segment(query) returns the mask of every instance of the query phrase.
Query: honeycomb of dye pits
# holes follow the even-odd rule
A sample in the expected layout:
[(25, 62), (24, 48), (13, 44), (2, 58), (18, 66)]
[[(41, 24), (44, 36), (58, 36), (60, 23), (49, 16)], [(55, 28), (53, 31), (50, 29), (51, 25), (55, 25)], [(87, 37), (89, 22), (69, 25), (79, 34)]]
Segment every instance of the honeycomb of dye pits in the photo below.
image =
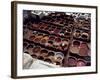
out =
[[(31, 24), (33, 28), (34, 29), (30, 30), (24, 34), (24, 36), (25, 38), (31, 40), (29, 41), (34, 41), (35, 45), (37, 45), (41, 48), (35, 48), (38, 46), (35, 46), (32, 50), (33, 54), (32, 54), (34, 59), (35, 56), (37, 59), (44, 60), (51, 63), (55, 63), (55, 65), (64, 65), (59, 61), (63, 59), (62, 58), (61, 56), (58, 56), (58, 59), (54, 59), (55, 55), (56, 54), (52, 55), (51, 54), (48, 49), (52, 50), (53, 53), (56, 53), (57, 52), (56, 48), (57, 49), (61, 50), (62, 53), (64, 50), (64, 52), (68, 49), (71, 53), (75, 53), (76, 55), (76, 53), (80, 56), (84, 57), (84, 59), (82, 59), (88, 61), (89, 64), (91, 60), (91, 56), (90, 53), (91, 53), (89, 48), (86, 48), (86, 45), (83, 45), (81, 40), (85, 40), (90, 38), (90, 33), (88, 33), (88, 32), (83, 29), (85, 29), (88, 27), (90, 27), (90, 23), (88, 21), (84, 22), (83, 20), (81, 24), (81, 20), (77, 23), (77, 27), (73, 24), (76, 24), (76, 23), (73, 22), (73, 17), (69, 15), (61, 14), (63, 13), (59, 14), (53, 13), (54, 14), (49, 14), (51, 18), (50, 19), (47, 15), (45, 19), (43, 19), (44, 21), (43, 23), (42, 20), (38, 23), (33, 22), (32, 24)], [(73, 67), (78, 66), (84, 66), (84, 62), (83, 64), (82, 61), (79, 60), (79, 62), (76, 58), (76, 56), (75, 56), (71, 57), (71, 60), (70, 57), (68, 57), (68, 59), (66, 61), (67, 66)], [(46, 53), (45, 55), (45, 50), (42, 55), (41, 53), (42, 49), (44, 49), (48, 51), (47, 55)], [(66, 38), (68, 38), (69, 41), (67, 41), (62, 39), (63, 37)], [(71, 42), (71, 40), (73, 36), (74, 36), (76, 40), (72, 40)], [(68, 56), (71, 56), (73, 55), (68, 54)], [(44, 35), (39, 35), (41, 33)], [(27, 31), (27, 27), (26, 26), (26, 31)], [(37, 53), (40, 53), (38, 56)], [(75, 21), (77, 22), (79, 21)], [(82, 29), (80, 28), (84, 28)], [(77, 65), (76, 63), (77, 61)], [(60, 25), (61, 24), (63, 25)], [(30, 25), (29, 26), (30, 28)], [(65, 56), (64, 57), (65, 59)]]

